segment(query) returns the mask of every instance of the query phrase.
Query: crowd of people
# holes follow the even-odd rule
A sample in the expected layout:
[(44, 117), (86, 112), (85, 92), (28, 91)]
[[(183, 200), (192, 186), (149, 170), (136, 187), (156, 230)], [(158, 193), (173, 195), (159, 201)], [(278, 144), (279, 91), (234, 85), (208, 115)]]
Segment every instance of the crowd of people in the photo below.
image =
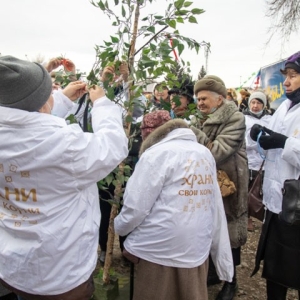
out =
[[(258, 90), (251, 92), (241, 88), (239, 103), (235, 89), (227, 89), (223, 80), (217, 76), (207, 75), (195, 82), (189, 78), (179, 79), (176, 85), (169, 87), (163, 82), (156, 83), (150, 99), (142, 95), (133, 101), (131, 142), (125, 134), (126, 106), (130, 97), (129, 69), (126, 62), (119, 63), (117, 72), (113, 64), (104, 68), (98, 81), (113, 85), (115, 101), (108, 99), (103, 84), (89, 86), (77, 77), (75, 64), (67, 58), (52, 58), (44, 68), (39, 64), (21, 60), (11, 56), (0, 56), (0, 132), (3, 141), (0, 146), (0, 228), (1, 235), (0, 254), (0, 299), (39, 300), (89, 300), (94, 292), (93, 273), (97, 262), (104, 263), (111, 206), (108, 201), (114, 196), (114, 184), (100, 190), (97, 183), (107, 177), (123, 161), (131, 166), (132, 173), (126, 185), (121, 208), (114, 222), (115, 231), (120, 237), (120, 246), (126, 258), (135, 263), (136, 271), (133, 300), (208, 300), (208, 286), (224, 281), (216, 300), (232, 300), (238, 291), (237, 267), (241, 262), (241, 247), (247, 242), (247, 231), (254, 229), (248, 212), (248, 192), (264, 160), (263, 192), (265, 215), (252, 276), (259, 270), (260, 262), (264, 261), (262, 275), (267, 281), (266, 296), (268, 300), (285, 300), (288, 288), (300, 290), (299, 272), (300, 260), (299, 226), (286, 224), (279, 215), (282, 209), (282, 189), (286, 180), (300, 178), (300, 131), (299, 127), (300, 93), (300, 51), (287, 60), (281, 73), (285, 75), (286, 99), (272, 116), (266, 93)], [(61, 66), (66, 70), (69, 83), (62, 87), (55, 70)], [(225, 174), (232, 189), (222, 189), (220, 183), (220, 174)], [(72, 113), (76, 118), (76, 123), (65, 122)], [(91, 102), (78, 103), (87, 96)]]

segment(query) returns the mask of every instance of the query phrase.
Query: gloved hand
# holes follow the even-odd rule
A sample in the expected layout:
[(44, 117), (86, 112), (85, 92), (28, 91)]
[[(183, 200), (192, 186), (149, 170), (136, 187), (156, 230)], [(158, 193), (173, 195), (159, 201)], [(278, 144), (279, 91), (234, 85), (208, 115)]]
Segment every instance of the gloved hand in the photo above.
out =
[[(263, 131), (263, 126), (262, 126), (258, 124), (254, 124), (251, 129), (250, 132), (250, 136), (252, 140), (257, 141), (257, 138), (260, 132)], [(263, 133), (264, 135), (264, 132)]]
[(273, 131), (265, 127), (263, 127), (262, 130), (270, 135), (262, 135), (259, 140), (259, 143), (261, 147), (265, 150), (280, 148), (284, 148), (285, 144), (286, 141), (288, 137), (286, 136)]

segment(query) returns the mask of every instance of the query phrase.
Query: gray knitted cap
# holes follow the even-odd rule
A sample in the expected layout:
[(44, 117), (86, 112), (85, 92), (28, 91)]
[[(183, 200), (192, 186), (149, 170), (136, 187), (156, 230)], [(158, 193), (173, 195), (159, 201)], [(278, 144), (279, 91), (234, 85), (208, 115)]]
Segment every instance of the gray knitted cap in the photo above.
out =
[(21, 60), (11, 56), (2, 56), (0, 59), (0, 106), (2, 106), (24, 110), (31, 112), (37, 111), (46, 103), (50, 96), (52, 91), (52, 83), (51, 78), (46, 69), (37, 63)]
[(265, 94), (263, 92), (257, 91), (258, 92), (253, 92), (250, 96), (248, 102), (249, 105), (250, 103), (253, 99), (257, 99), (259, 101), (263, 103), (264, 107), (266, 106), (267, 102), (267, 98)]

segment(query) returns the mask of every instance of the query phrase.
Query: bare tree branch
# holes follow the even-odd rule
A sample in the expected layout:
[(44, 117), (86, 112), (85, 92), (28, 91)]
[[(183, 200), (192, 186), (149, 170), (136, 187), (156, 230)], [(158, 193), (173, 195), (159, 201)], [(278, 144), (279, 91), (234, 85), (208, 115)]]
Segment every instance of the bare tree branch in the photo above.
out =
[(273, 23), (269, 29), (270, 37), (268, 44), (275, 34), (279, 34), (279, 35), (283, 41), (288, 41), (292, 33), (298, 32), (300, 25), (300, 0), (267, 0), (267, 9), (266, 16), (272, 19)]

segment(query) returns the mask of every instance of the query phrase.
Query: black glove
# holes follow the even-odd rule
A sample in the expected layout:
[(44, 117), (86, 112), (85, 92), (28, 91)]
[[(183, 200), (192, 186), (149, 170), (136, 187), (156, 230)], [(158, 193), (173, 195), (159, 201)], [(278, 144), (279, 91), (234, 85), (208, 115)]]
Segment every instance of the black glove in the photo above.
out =
[[(260, 132), (263, 131), (263, 126), (262, 126), (258, 124), (254, 124), (251, 129), (250, 132), (250, 136), (252, 140), (257, 141), (257, 138)], [(264, 132), (263, 133), (264, 135)]]
[(265, 127), (263, 127), (263, 131), (269, 134), (270, 135), (262, 135), (259, 140), (259, 143), (261, 147), (265, 150), (272, 149), (280, 148), (284, 148), (285, 144), (286, 141), (288, 137), (286, 136), (273, 131)]

